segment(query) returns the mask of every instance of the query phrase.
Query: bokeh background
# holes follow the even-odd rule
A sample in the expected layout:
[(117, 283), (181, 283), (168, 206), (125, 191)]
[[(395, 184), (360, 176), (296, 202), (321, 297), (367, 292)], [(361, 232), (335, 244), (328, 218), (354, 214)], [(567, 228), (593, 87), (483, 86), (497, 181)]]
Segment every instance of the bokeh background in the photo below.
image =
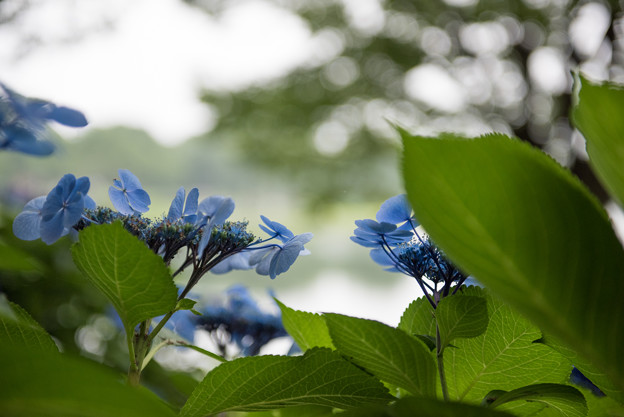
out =
[[(108, 205), (107, 189), (119, 168), (131, 169), (140, 179), (153, 200), (151, 216), (165, 214), (178, 186), (200, 188), (200, 199), (213, 194), (229, 195), (238, 203), (233, 219), (249, 219), (252, 230), (258, 232), (259, 214), (288, 225), (295, 233), (313, 232), (312, 255), (299, 259), (289, 272), (272, 281), (251, 271), (204, 277), (195, 295), (204, 301), (221, 295), (227, 287), (242, 282), (268, 309), (274, 308), (268, 290), (290, 307), (316, 312), (332, 311), (397, 324), (403, 309), (420, 294), (415, 282), (404, 276), (385, 272), (368, 258), (367, 250), (349, 241), (356, 219), (373, 218), (382, 201), (402, 191), (399, 169), (400, 144), (392, 123), (418, 134), (432, 135), (445, 130), (475, 135), (498, 130), (536, 145), (579, 176), (606, 205), (614, 220), (623, 218), (589, 171), (583, 138), (571, 128), (568, 118), (572, 99), (573, 71), (582, 71), (592, 79), (624, 82), (623, 25), (620, 1), (524, 0), (149, 0), (86, 0), (22, 1), (0, 0), (0, 80), (23, 95), (43, 98), (84, 111), (91, 125), (74, 131), (55, 126), (57, 153), (45, 159), (13, 153), (0, 153), (0, 227), (4, 253), (0, 254), (0, 290), (23, 306), (69, 349), (103, 361), (116, 332), (107, 315), (105, 301), (83, 282), (70, 261), (67, 240), (48, 247), (40, 242), (20, 242), (11, 236), (11, 219), (30, 198), (47, 193), (64, 173), (91, 177), (91, 194), (99, 204)], [(26, 263), (11, 263), (10, 246), (30, 253)]]

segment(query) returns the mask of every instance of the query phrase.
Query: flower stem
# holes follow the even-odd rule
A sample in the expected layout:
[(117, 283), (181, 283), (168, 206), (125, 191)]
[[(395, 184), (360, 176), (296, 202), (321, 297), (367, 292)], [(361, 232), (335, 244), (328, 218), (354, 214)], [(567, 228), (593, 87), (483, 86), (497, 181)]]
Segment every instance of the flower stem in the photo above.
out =
[(444, 367), (443, 353), (444, 349), (441, 345), (441, 339), (440, 334), (439, 327), (436, 323), (436, 354), (437, 358), (438, 370), (440, 378), (443, 397), (444, 401), (449, 401), (448, 387), (445, 376)]

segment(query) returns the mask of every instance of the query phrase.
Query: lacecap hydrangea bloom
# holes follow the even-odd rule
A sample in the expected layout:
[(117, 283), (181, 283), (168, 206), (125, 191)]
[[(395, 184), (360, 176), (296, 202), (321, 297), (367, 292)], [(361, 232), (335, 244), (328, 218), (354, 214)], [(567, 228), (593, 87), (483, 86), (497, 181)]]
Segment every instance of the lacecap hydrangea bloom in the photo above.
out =
[(376, 215), (376, 220), (368, 219), (355, 221), (357, 227), (351, 240), (358, 244), (371, 249), (370, 254), (372, 260), (384, 267), (386, 271), (402, 273), (415, 278), (431, 305), (435, 308), (440, 299), (458, 290), (467, 278), (458, 268), (454, 266), (425, 234), (417, 230), (419, 224), (415, 218), (413, 212), (406, 195), (402, 194), (391, 198), (385, 201)]
[(54, 145), (49, 140), (50, 136), (46, 124), (52, 121), (70, 127), (83, 127), (87, 125), (87, 121), (82, 112), (66, 107), (57, 105), (48, 101), (21, 96), (0, 82), (0, 150), (12, 150), (32, 155), (43, 156), (51, 154), (54, 150)]
[(19, 239), (30, 240), (40, 239), (50, 245), (66, 234), (79, 231), (94, 224), (103, 224), (120, 221), (128, 231), (142, 241), (168, 265), (179, 252), (184, 256), (181, 266), (173, 273), (174, 277), (188, 267), (192, 267), (190, 279), (180, 295), (182, 299), (208, 270), (220, 274), (236, 269), (255, 269), (258, 274), (273, 278), (287, 271), (299, 256), (310, 253), (303, 246), (313, 238), (311, 233), (296, 235), (283, 225), (261, 216), (263, 223), (259, 227), (270, 236), (264, 239), (258, 238), (247, 230), (248, 223), (227, 221), (236, 206), (230, 197), (211, 196), (199, 202), (199, 191), (194, 187), (187, 195), (183, 186), (177, 191), (166, 216), (154, 220), (143, 216), (149, 210), (150, 198), (135, 175), (128, 170), (119, 169), (119, 179), (115, 179), (109, 190), (109, 196), (115, 210), (97, 205), (88, 194), (90, 182), (87, 177), (76, 178), (73, 174), (65, 174), (48, 195), (35, 198), (28, 202), (13, 223), (13, 232)]

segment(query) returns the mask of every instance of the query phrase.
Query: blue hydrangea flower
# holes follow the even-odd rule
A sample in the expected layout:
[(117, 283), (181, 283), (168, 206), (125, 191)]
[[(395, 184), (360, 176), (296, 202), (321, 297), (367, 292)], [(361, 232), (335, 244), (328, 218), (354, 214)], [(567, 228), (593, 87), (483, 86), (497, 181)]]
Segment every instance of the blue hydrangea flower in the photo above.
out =
[(195, 223), (197, 219), (198, 203), (199, 192), (197, 188), (190, 189), (191, 190), (186, 198), (186, 205), (185, 202), (185, 191), (184, 187), (180, 187), (177, 192), (175, 197), (170, 207), (167, 218), (168, 222), (174, 222), (181, 219), (186, 223)]
[(421, 236), (417, 230), (418, 224), (405, 194), (390, 198), (383, 203), (376, 216), (377, 221), (369, 219), (355, 221), (357, 226), (351, 240), (360, 245), (371, 249), (370, 254), (372, 260), (385, 268), (388, 272), (400, 272), (415, 278), (431, 305), (435, 308), (439, 299), (448, 295), (451, 288), (455, 284), (455, 291), (463, 284), (467, 277), (445, 258), (443, 254), (428, 237)]
[(49, 135), (46, 129), (47, 122), (52, 121), (71, 127), (82, 127), (87, 125), (87, 120), (81, 112), (67, 107), (59, 106), (44, 100), (28, 98), (19, 95), (5, 85), (0, 82), (0, 149), (12, 150), (39, 156), (48, 155), (54, 151), (54, 146), (49, 140)]
[(148, 211), (151, 201), (147, 192), (143, 189), (141, 184), (137, 177), (128, 170), (124, 169), (118, 169), (120, 179), (113, 180), (114, 186), (109, 187), (109, 197), (115, 208), (121, 213), (125, 215), (131, 215), (137, 213), (144, 213)]

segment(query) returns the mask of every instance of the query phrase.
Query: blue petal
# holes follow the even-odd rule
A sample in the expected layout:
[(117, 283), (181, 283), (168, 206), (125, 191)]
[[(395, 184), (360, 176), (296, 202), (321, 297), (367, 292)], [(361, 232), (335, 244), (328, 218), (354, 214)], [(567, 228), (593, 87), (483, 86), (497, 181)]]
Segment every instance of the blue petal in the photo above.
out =
[(270, 220), (261, 214), (261, 218), (268, 228), (260, 224), (259, 226), (263, 231), (272, 236), (275, 236), (283, 242), (285, 242), (293, 237), (294, 237), (294, 233), (289, 230), (288, 228), (281, 224)]
[(278, 275), (284, 272), (286, 272), (295, 261), (304, 248), (304, 244), (310, 241), (313, 236), (310, 232), (304, 234), (298, 235), (285, 242), (284, 246), (272, 257), (269, 270), (270, 279), (274, 279)]
[(377, 212), (376, 217), (379, 222), (385, 222), (395, 224), (401, 223), (407, 221), (411, 218), (412, 210), (411, 206), (407, 198), (406, 194), (402, 194), (390, 198), (383, 203), (379, 211)]
[(138, 179), (133, 173), (126, 169), (119, 169), (118, 172), (120, 177), (121, 183), (124, 185), (121, 188), (127, 191), (142, 189), (141, 183)]
[(175, 196), (170, 206), (167, 218), (168, 221), (173, 222), (181, 218), (182, 214), (183, 207), (185, 194), (185, 191), (184, 187), (180, 187), (177, 191)]
[(61, 106), (55, 106), (49, 113), (46, 117), (66, 126), (73, 127), (83, 127), (88, 124), (87, 120), (83, 113), (79, 111), (69, 108)]
[(270, 265), (272, 259), (275, 255), (281, 248), (276, 246), (271, 246), (264, 249), (257, 250), (252, 252), (250, 258), (250, 265), (255, 266), (256, 273), (260, 275), (269, 275)]
[(53, 243), (59, 239), (64, 233), (65, 228), (63, 222), (63, 211), (59, 210), (56, 215), (51, 218), (47, 220), (42, 220), (40, 227), (41, 239), (48, 245)]
[(233, 213), (235, 206), (234, 202), (230, 197), (216, 196), (211, 196), (201, 201), (199, 205), (198, 211), (202, 213), (204, 216), (209, 218), (213, 226), (222, 223)]
[(63, 223), (65, 228), (70, 228), (77, 223), (80, 219), (82, 215), (84, 208), (84, 197), (79, 192), (75, 197), (63, 210)]
[[(61, 196), (64, 201), (70, 195), (72, 191), (76, 186), (76, 177), (72, 174), (65, 174), (58, 182), (57, 186), (61, 188)], [(86, 178), (85, 176), (81, 178)]]
[(90, 186), (90, 182), (88, 177), (84, 176), (79, 178), (75, 181), (74, 192), (79, 192), (83, 195), (85, 195), (88, 193)]
[(372, 248), (381, 246), (381, 242), (363, 239), (363, 238), (356, 236), (351, 236), (350, 239), (354, 242), (362, 246)]
[(46, 199), (46, 196), (41, 196), (29, 201), (25, 206), (22, 212), (15, 217), (13, 224), (13, 232), (16, 237), (23, 240), (35, 240), (40, 238), (41, 209)]
[(251, 269), (252, 267), (249, 262), (250, 254), (249, 252), (241, 252), (228, 257), (212, 268), (210, 271), (215, 274), (224, 274), (233, 270), (244, 270)]
[(370, 251), (370, 256), (373, 261), (378, 264), (382, 266), (395, 266), (395, 262), (394, 261), (383, 249), (379, 248)]
[(63, 196), (63, 188), (61, 185), (57, 185), (49, 192), (43, 205), (41, 210), (42, 220), (46, 221), (50, 219), (56, 215), (62, 208), (64, 203)]
[(129, 205), (126, 197), (124, 192), (112, 186), (110, 186), (108, 191), (109, 197), (115, 209), (120, 213), (126, 215), (131, 215), (135, 212)]
[(151, 200), (148, 194), (145, 190), (141, 189), (134, 189), (126, 192), (127, 199), (130, 205), (136, 212), (143, 213), (149, 211), (149, 205), (151, 204)]
[(369, 219), (362, 220), (358, 220), (354, 223), (360, 228), (371, 233), (385, 234), (396, 230), (397, 226), (394, 224), (383, 222), (379, 223), (373, 220)]
[(84, 205), (86, 209), (95, 209), (97, 206), (96, 202), (89, 196), (88, 195), (84, 195)]
[(9, 136), (10, 142), (6, 145), (6, 149), (12, 150), (35, 156), (44, 156), (49, 155), (54, 152), (55, 146), (50, 142), (41, 140), (37, 140), (33, 135), (32, 138), (26, 138), (25, 134), (32, 135), (31, 133), (24, 130), (22, 130), (17, 138), (15, 135), (15, 131), (7, 133), (7, 136)]
[(193, 188), (188, 194), (183, 214), (184, 217), (192, 216), (197, 214), (198, 208), (198, 202), (199, 192), (197, 188)]

